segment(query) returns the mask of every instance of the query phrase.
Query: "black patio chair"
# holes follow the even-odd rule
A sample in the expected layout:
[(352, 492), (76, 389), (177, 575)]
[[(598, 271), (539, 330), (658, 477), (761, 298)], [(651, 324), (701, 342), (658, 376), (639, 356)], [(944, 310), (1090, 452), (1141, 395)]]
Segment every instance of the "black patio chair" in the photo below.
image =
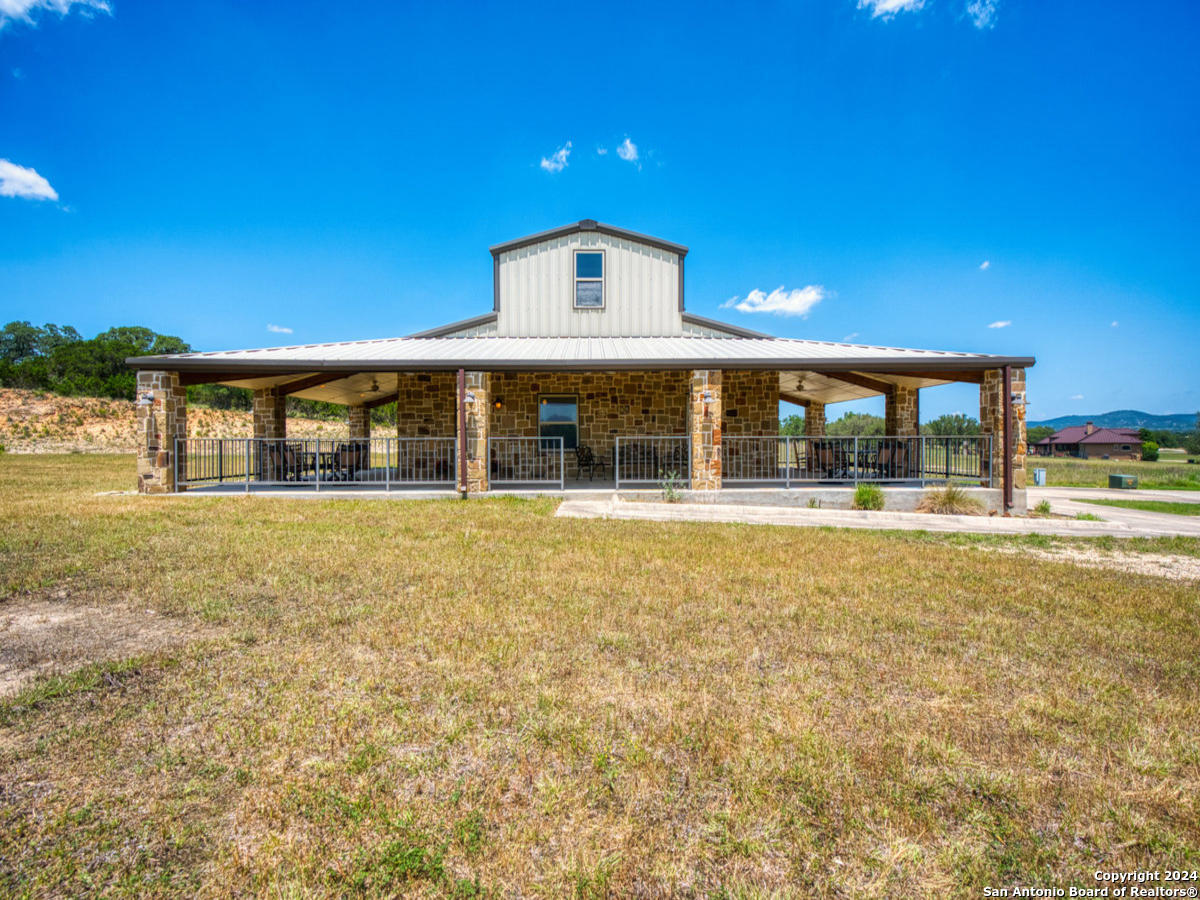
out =
[(601, 456), (597, 456), (590, 446), (580, 445), (575, 448), (578, 476), (582, 477), (585, 468), (588, 472), (590, 482), (598, 469), (603, 474), (607, 466), (606, 460)]

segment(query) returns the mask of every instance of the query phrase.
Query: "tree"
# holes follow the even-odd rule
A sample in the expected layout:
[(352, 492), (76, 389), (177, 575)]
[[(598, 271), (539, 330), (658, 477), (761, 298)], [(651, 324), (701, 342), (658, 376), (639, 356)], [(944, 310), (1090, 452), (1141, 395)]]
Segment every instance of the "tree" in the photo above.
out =
[(43, 334), (43, 330), (26, 321), (20, 322), (14, 321), (7, 324), (0, 333), (0, 358), (15, 364), (18, 364), (37, 355)]
[(780, 435), (800, 436), (805, 433), (805, 416), (793, 414), (788, 416), (780, 422)]
[(959, 413), (941, 415), (921, 427), (921, 431), (926, 434), (944, 436), (955, 436), (978, 435), (981, 429), (979, 421), (972, 417)]
[(883, 436), (885, 421), (883, 417), (862, 413), (856, 413), (848, 412), (836, 421), (828, 423), (826, 430), (828, 435), (835, 436)]
[(1152, 441), (1148, 441), (1141, 444), (1141, 457), (1143, 461), (1157, 461), (1159, 456), (1159, 449), (1157, 444)]
[(1031, 427), (1027, 429), (1027, 443), (1030, 445), (1035, 444), (1055, 433), (1055, 429), (1052, 426), (1041, 425)]

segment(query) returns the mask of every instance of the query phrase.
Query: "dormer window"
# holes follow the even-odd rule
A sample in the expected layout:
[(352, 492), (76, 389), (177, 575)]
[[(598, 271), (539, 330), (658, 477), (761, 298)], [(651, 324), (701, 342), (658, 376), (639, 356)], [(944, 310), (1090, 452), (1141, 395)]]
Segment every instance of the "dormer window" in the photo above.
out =
[(574, 305), (576, 309), (599, 309), (604, 307), (604, 252), (575, 250), (575, 282)]

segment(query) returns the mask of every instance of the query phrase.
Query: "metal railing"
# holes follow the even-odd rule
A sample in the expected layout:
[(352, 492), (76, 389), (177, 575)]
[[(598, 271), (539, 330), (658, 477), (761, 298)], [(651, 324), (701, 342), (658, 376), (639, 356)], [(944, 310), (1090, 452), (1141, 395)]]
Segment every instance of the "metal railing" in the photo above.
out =
[(857, 484), (861, 482), (926, 484), (959, 480), (992, 483), (989, 467), (991, 436), (725, 436), (722, 440), (722, 483), (782, 483), (788, 487), (797, 483)]
[(177, 440), (175, 449), (176, 483), (179, 487), (240, 484), (248, 491), (254, 485), (274, 485), (309, 486), (316, 489), (333, 484), (374, 485), (389, 490), (394, 486), (419, 485), (454, 485), (456, 438), (418, 437), (413, 438), (317, 439), (225, 438), (193, 438)]
[(563, 437), (522, 437), (488, 437), (488, 471), (490, 484), (534, 484), (557, 483), (559, 490), (565, 489), (565, 468)]
[(615, 477), (615, 486), (618, 490), (623, 483), (659, 483), (672, 476), (685, 485), (690, 484), (691, 440), (689, 436), (668, 436), (617, 436), (615, 440), (613, 465)]

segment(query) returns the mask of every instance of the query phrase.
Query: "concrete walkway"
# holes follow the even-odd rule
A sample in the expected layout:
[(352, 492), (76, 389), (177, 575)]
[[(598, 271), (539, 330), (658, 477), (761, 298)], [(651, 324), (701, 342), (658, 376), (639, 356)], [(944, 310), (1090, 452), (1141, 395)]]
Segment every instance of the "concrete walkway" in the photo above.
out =
[(1114, 507), (1079, 501), (1091, 499), (1146, 500), (1180, 503), (1200, 503), (1200, 492), (1160, 490), (1118, 490), (1103, 488), (1080, 488), (1047, 487), (1027, 489), (1027, 500), (1030, 510), (1043, 500), (1049, 502), (1052, 513), (1071, 516), (1082, 514), (1095, 515), (1114, 525), (1120, 524), (1137, 533), (1165, 534), (1200, 537), (1200, 516), (1187, 516)]
[[(564, 517), (630, 519), (661, 521), (720, 522), (809, 527), (826, 527), (1013, 535), (1036, 534), (1078, 537), (1200, 536), (1200, 522), (1191, 517), (1144, 513), (1135, 521), (1126, 521), (1124, 517), (1108, 517), (1107, 512), (1131, 512), (1084, 504), (1073, 504), (1094, 513), (1099, 510), (1105, 521), (1080, 521), (1068, 519), (985, 516), (961, 516), (881, 511), (877, 512), (717, 504), (670, 504), (659, 502), (624, 502), (615, 497), (607, 500), (564, 500), (556, 514)], [(1030, 504), (1038, 502), (1030, 490)]]

